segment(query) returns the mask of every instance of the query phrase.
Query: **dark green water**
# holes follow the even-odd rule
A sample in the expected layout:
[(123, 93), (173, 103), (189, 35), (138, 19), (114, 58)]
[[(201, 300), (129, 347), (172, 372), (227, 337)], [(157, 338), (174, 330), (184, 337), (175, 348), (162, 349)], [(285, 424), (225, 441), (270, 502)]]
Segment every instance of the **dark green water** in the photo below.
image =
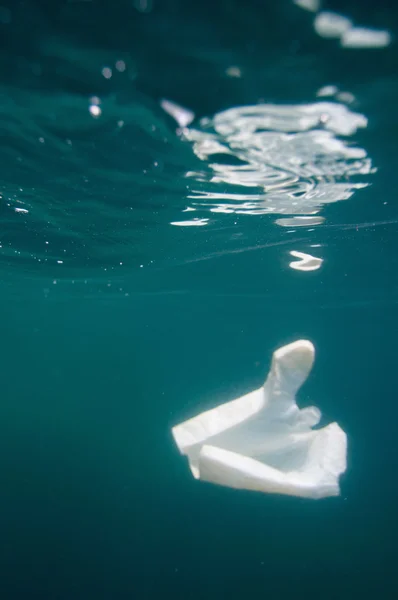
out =
[[(1, 305), (0, 599), (69, 600), (147, 598), (395, 598), (396, 586), (397, 493), (396, 406), (397, 265), (396, 148), (398, 84), (396, 47), (348, 50), (314, 32), (314, 15), (288, 2), (198, 2), (2, 1), (0, 9), (1, 128), (0, 233)], [(315, 501), (237, 491), (194, 481), (170, 434), (171, 427), (206, 408), (238, 396), (262, 384), (274, 349), (301, 337), (313, 341), (317, 352), (314, 370), (299, 395), (300, 405), (315, 404), (321, 409), (326, 423), (336, 420), (348, 434), (348, 468), (341, 480), (341, 497)], [(330, 117), (302, 128), (296, 113), (284, 138), (285, 112), (278, 125), (261, 122), (255, 130), (275, 132), (268, 150), (249, 136), (240, 141), (214, 131), (214, 119), (230, 107), (240, 108), (228, 125), (247, 135), (246, 125), (236, 126), (242, 108), (259, 104), (301, 107), (320, 102), (338, 104), (351, 124), (359, 114), (367, 123), (344, 134)], [(397, 32), (398, 17), (385, 3), (335, 2), (323, 7), (344, 13), (364, 26)], [(189, 109), (196, 116), (183, 135), (159, 103), (164, 97)], [(291, 269), (291, 251), (310, 253), (324, 260), (320, 269), (308, 272)], [(285, 227), (275, 221), (309, 214), (324, 219), (319, 225)], [(213, 154), (194, 146), (194, 136), (224, 145)], [(353, 95), (348, 98), (316, 96), (327, 84)], [(343, 185), (358, 185), (348, 199), (332, 201)], [(331, 134), (322, 149), (313, 146), (314, 130)], [(172, 222), (206, 218), (204, 226), (172, 226)], [(245, 184), (237, 165), (249, 164), (251, 187)], [(286, 181), (277, 192), (270, 183), (276, 172)], [(90, 110), (99, 98), (100, 116)], [(103, 67), (112, 68), (112, 77), (104, 76)]]

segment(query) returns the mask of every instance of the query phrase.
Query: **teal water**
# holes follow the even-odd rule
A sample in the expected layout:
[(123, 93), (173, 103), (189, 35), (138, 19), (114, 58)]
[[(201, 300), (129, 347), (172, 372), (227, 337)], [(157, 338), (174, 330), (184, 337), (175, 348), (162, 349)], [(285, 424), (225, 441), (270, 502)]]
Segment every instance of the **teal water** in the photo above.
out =
[[(397, 15), (384, 3), (329, 3), (323, 7), (343, 13), (362, 25), (392, 32), (392, 42), (384, 48), (345, 48), (314, 30), (314, 14), (290, 2), (185, 3), (179, 0), (123, 2), (2, 2), (0, 9), (1, 130), (0, 241), (2, 352), (0, 543), (0, 595), (5, 599), (229, 598), (394, 598), (397, 522), (395, 372), (398, 292), (396, 238), (398, 221), (395, 195), (398, 80), (396, 47)], [(243, 394), (263, 384), (274, 349), (302, 337), (316, 345), (316, 366), (299, 394), (299, 405), (318, 405), (326, 423), (337, 421), (348, 434), (348, 469), (341, 479), (341, 497), (316, 501), (239, 491), (194, 481), (172, 438), (170, 428), (200, 411)], [(304, 272), (291, 267), (293, 250), (323, 259), (319, 269)], [(194, 113), (192, 122), (180, 124), (165, 110), (164, 98)]]

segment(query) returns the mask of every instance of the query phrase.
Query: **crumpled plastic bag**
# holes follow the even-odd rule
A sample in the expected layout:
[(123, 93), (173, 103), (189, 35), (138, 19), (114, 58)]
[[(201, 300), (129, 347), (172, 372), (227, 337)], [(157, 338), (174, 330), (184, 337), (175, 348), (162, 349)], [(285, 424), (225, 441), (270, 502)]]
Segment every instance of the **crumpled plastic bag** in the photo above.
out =
[(196, 479), (234, 488), (316, 499), (340, 495), (339, 476), (346, 471), (347, 438), (345, 433), (336, 422), (314, 430), (322, 415), (317, 407), (298, 408), (295, 397), (298, 390), (307, 378), (313, 365), (315, 351), (311, 341), (300, 340), (275, 350), (272, 359), (271, 368), (265, 383), (261, 388), (203, 413), (172, 428), (173, 437), (181, 453), (187, 456), (192, 474)]

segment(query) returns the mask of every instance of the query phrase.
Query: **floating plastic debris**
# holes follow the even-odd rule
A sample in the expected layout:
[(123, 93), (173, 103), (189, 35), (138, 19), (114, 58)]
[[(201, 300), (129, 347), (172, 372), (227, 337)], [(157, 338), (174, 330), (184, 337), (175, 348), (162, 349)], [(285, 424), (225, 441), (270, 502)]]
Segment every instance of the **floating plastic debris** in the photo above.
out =
[(298, 408), (295, 395), (309, 375), (313, 364), (315, 349), (310, 341), (300, 340), (274, 351), (271, 368), (265, 383), (261, 388), (203, 413), (174, 427), (172, 433), (180, 452), (187, 457), (192, 474), (197, 479), (232, 488), (317, 499), (340, 495), (339, 476), (346, 471), (347, 440), (345, 432), (334, 422), (320, 429), (313, 429), (321, 420), (321, 413), (317, 407)]

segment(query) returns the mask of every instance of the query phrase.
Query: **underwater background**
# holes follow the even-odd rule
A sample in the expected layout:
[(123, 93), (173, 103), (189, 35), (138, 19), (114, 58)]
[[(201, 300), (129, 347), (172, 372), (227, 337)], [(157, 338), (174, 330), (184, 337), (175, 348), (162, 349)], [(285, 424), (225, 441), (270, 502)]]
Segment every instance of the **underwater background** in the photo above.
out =
[[(172, 0), (0, 0), (0, 153), (1, 392), (0, 413), (0, 599), (68, 600), (147, 598), (378, 598), (396, 598), (398, 469), (396, 384), (398, 279), (396, 184), (397, 180), (398, 12), (388, 2), (291, 0), (220, 0), (216, 2)], [(300, 406), (317, 405), (326, 424), (336, 420), (348, 435), (348, 469), (341, 479), (341, 497), (316, 501), (233, 490), (195, 481), (172, 439), (171, 427), (198, 413), (263, 385), (274, 349), (300, 338), (312, 340), (317, 350), (314, 369), (298, 396)]]

